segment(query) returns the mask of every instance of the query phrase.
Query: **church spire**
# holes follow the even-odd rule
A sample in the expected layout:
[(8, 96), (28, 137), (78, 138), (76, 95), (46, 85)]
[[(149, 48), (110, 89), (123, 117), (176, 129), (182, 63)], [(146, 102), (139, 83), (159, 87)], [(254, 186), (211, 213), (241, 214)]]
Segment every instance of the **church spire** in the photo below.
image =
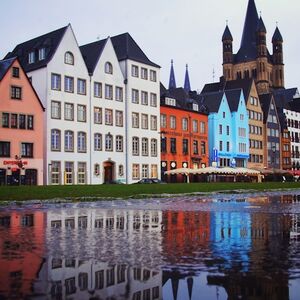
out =
[(176, 87), (175, 72), (174, 74), (173, 60), (171, 60), (171, 68), (170, 72), (169, 85), (169, 89), (175, 89)]
[(244, 26), (241, 44), (241, 47), (246, 47), (250, 44), (254, 45), (255, 47), (256, 39), (256, 31), (259, 18), (258, 15), (256, 6), (254, 0), (249, 0), (247, 10)]
[(188, 64), (186, 64), (186, 69), (185, 78), (184, 85), (184, 89), (187, 93), (191, 91), (190, 81), (189, 76), (188, 68)]

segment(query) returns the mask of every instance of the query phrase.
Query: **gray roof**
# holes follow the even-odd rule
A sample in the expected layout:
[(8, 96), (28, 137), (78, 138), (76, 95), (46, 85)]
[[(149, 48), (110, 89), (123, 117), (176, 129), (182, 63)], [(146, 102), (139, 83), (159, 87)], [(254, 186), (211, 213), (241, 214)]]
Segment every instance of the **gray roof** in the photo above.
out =
[(0, 81), (1, 81), (7, 72), (10, 68), (13, 63), (16, 59), (16, 57), (13, 57), (13, 58), (2, 60), (0, 62)]
[(223, 34), (222, 39), (222, 41), (228, 40), (233, 41), (233, 38), (229, 28), (227, 24)]
[(272, 38), (272, 42), (277, 42), (275, 41), (283, 42), (283, 39), (281, 34), (277, 26), (276, 28)]
[[(22, 66), (26, 72), (28, 72), (45, 67), (52, 58), (55, 52), (63, 37), (65, 32), (69, 25), (46, 34), (40, 36), (20, 44), (15, 47), (13, 51), (8, 53), (5, 58), (9, 58), (17, 56)], [(38, 52), (40, 48), (45, 48), (46, 53), (46, 57), (42, 60), (38, 60)], [(28, 59), (28, 54), (33, 51), (36, 58), (34, 63), (29, 64)]]
[(223, 91), (221, 92), (214, 92), (203, 94), (200, 95), (201, 99), (200, 97), (201, 104), (202, 103), (207, 106), (208, 109), (210, 113), (217, 113), (219, 110), (220, 105), (223, 98), (224, 93)]
[(233, 90), (226, 90), (225, 92), (226, 96), (231, 112), (236, 112), (238, 110), (240, 99), (241, 94), (242, 90), (240, 89), (235, 89)]

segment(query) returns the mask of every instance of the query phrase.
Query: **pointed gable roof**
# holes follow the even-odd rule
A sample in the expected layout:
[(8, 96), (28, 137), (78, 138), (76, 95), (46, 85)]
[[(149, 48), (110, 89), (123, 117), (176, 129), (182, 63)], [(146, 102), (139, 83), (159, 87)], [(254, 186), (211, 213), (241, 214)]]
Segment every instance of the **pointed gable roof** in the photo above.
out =
[(190, 80), (189, 78), (188, 65), (186, 65), (185, 81), (184, 82), (184, 89), (186, 92), (190, 92), (191, 90)]
[(7, 72), (10, 68), (13, 63), (16, 59), (16, 57), (11, 57), (13, 58), (2, 60), (0, 62), (0, 82), (6, 74)]
[[(5, 58), (9, 58), (17, 56), (22, 66), (26, 72), (28, 72), (42, 68), (46, 66), (52, 58), (64, 35), (67, 29), (70, 25), (69, 25), (48, 33), (35, 38), (20, 44), (15, 47), (13, 51), (7, 54)], [(38, 52), (40, 48), (45, 48), (45, 59), (41, 60), (38, 59)], [(28, 56), (30, 52), (35, 52), (35, 56), (36, 58), (34, 62), (29, 64), (28, 60)]]
[(222, 41), (228, 40), (233, 41), (233, 38), (229, 28), (227, 24), (226, 26), (222, 37)]
[(134, 61), (142, 63), (155, 67), (160, 68), (160, 66), (152, 62), (141, 49), (131, 36), (129, 33), (124, 33), (119, 35), (118, 35), (111, 38), (113, 45), (119, 61), (130, 59)]
[(258, 21), (257, 27), (257, 31), (260, 32), (267, 33), (266, 28), (263, 21), (262, 17), (260, 17)]
[(105, 39), (98, 41), (88, 44), (79, 47), (87, 67), (89, 74), (93, 74), (99, 59), (106, 44), (108, 39)]
[(224, 95), (224, 92), (222, 91), (220, 92), (214, 92), (203, 94), (200, 95), (200, 102), (205, 105), (208, 109), (210, 113), (217, 113), (219, 110), (220, 105)]
[(256, 35), (258, 22), (259, 20), (255, 2), (254, 0), (249, 0), (247, 10), (244, 26), (241, 43), (240, 48), (238, 52), (234, 58), (238, 61), (236, 62), (241, 62), (254, 59), (256, 58), (257, 51), (256, 50)]
[(273, 95), (269, 93), (270, 94), (263, 94), (259, 96), (259, 98), (261, 105), (263, 113), (264, 118), (263, 122), (266, 123), (268, 116), (271, 103)]
[(169, 79), (169, 87), (167, 88), (172, 89), (176, 89), (176, 84), (175, 75), (173, 63), (173, 60), (171, 60), (170, 76)]
[(240, 89), (236, 89), (232, 90), (226, 90), (225, 93), (230, 109), (231, 112), (235, 112), (239, 110), (238, 109), (240, 101), (241, 94), (242, 90)]
[(283, 42), (283, 39), (278, 27), (276, 25), (276, 28), (272, 38), (272, 43), (279, 41), (277, 42)]

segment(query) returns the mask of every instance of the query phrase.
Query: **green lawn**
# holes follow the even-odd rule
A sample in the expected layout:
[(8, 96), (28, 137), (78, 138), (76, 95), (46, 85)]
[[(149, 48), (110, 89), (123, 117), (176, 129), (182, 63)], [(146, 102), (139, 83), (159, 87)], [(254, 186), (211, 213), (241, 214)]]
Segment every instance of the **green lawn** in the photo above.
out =
[(271, 182), (269, 183), (201, 183), (179, 184), (148, 184), (143, 185), (139, 184), (127, 185), (87, 185), (81, 186), (77, 185), (69, 186), (22, 186), (12, 187), (4, 186), (0, 187), (0, 201), (23, 200), (65, 198), (71, 198), (74, 200), (87, 200), (86, 197), (103, 198), (115, 198), (119, 197), (123, 198), (145, 196), (143, 195), (165, 194), (172, 194), (193, 193), (197, 192), (204, 193), (218, 191), (251, 190), (264, 191), (262, 190), (285, 189), (300, 189), (300, 183), (290, 182), (283, 183), (279, 182)]

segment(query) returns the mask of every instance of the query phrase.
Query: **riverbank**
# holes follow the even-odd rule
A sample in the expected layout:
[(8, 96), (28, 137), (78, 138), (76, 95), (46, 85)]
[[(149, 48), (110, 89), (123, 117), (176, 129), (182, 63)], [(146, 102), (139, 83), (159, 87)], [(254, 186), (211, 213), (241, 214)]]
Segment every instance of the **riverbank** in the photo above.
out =
[(251, 191), (263, 191), (289, 189), (300, 189), (300, 182), (269, 182), (265, 183), (201, 183), (179, 184), (148, 184), (118, 185), (94, 185), (52, 186), (20, 186), (12, 187), (4, 186), (0, 187), (0, 202), (13, 201), (42, 200), (59, 199), (73, 201), (85, 201), (89, 200), (121, 198), (125, 199), (132, 198), (142, 198), (165, 195), (171, 195), (220, 192), (229, 193), (233, 193)]

